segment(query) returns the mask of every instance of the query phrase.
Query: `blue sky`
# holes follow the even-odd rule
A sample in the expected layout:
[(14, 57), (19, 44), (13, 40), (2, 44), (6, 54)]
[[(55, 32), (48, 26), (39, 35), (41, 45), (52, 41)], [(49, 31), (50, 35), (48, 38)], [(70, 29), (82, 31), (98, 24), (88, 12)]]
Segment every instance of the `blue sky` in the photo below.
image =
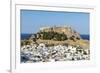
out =
[(65, 26), (70, 26), (74, 29), (81, 34), (89, 34), (89, 13), (75, 12), (62, 12), (46, 11), (32, 10), (21, 10), (21, 33), (34, 33), (38, 32), (40, 27), (53, 26), (63, 26), (67, 25)]

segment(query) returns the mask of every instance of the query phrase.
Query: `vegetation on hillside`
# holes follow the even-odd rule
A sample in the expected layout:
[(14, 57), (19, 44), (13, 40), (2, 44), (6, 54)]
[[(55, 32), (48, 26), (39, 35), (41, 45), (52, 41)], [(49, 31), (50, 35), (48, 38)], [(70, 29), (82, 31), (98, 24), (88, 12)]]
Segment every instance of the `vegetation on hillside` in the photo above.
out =
[(47, 40), (52, 40), (59, 41), (63, 41), (68, 39), (66, 35), (64, 33), (60, 34), (61, 33), (54, 32), (50, 31), (52, 32), (40, 32), (40, 38), (44, 40), (44, 39)]

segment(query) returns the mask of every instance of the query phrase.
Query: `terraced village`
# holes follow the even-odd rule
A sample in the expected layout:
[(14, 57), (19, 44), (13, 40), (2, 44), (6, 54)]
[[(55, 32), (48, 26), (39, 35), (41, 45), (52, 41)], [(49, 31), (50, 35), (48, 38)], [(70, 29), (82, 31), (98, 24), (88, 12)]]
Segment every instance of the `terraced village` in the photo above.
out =
[(43, 62), (49, 62), (64, 61), (73, 61), (86, 60), (90, 60), (90, 53), (89, 44), (89, 40), (83, 39), (82, 39), (79, 33), (72, 28), (67, 26), (63, 26), (59, 27), (55, 26), (53, 27), (46, 27), (40, 28), (40, 29), (37, 33), (33, 34), (27, 39), (21, 40), (21, 62), (24, 63), (28, 63)]

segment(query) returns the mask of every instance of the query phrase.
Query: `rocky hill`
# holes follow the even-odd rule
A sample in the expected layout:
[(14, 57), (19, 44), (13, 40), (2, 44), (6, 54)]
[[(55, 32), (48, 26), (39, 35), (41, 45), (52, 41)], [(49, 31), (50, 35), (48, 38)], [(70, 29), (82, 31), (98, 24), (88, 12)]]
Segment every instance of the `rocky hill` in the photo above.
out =
[(79, 45), (84, 48), (89, 48), (89, 41), (87, 40), (82, 39), (80, 35), (80, 34), (70, 27), (66, 27), (68, 26), (64, 27), (66, 26), (62, 27), (44, 27), (39, 29), (41, 30), (37, 33), (32, 35), (29, 39), (29, 41), (31, 41), (33, 43), (38, 43), (36, 44), (44, 43), (48, 45), (59, 45), (57, 44), (63, 45), (67, 45), (65, 44), (69, 45), (67, 44), (72, 45), (74, 46)]
[[(65, 27), (61, 26), (63, 27), (46, 27), (40, 28), (40, 31), (35, 34), (32, 34), (30, 38), (28, 40), (24, 40), (27, 42), (24, 42), (25, 43), (32, 43), (30, 44), (34, 43), (41, 44), (39, 43), (44, 43), (48, 45), (59, 45), (57, 44), (64, 45), (73, 45), (74, 46), (79, 45), (84, 48), (89, 48), (89, 41), (87, 40), (82, 39), (80, 35), (80, 34), (70, 27), (65, 26), (67, 27), (63, 26)], [(22, 43), (23, 45), (23, 41), (22, 40)]]
[(33, 38), (37, 39), (35, 38), (43, 40), (49, 40), (60, 41), (69, 40), (67, 39), (74, 40), (78, 39), (76, 40), (81, 39), (80, 34), (74, 30), (70, 27), (44, 27), (39, 29), (41, 30), (40, 31), (38, 33), (34, 34), (29, 38), (31, 39), (35, 39)]

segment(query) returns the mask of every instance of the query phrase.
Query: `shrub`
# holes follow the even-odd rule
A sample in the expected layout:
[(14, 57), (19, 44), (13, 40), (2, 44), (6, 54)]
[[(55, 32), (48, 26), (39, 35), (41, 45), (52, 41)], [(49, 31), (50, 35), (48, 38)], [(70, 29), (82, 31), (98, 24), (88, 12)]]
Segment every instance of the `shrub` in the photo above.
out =
[(78, 37), (75, 38), (78, 40), (80, 40), (80, 38)]
[(31, 42), (29, 40), (25, 40), (21, 42), (21, 45), (30, 45)]
[(72, 36), (68, 39), (75, 41), (75, 37), (73, 36)]

